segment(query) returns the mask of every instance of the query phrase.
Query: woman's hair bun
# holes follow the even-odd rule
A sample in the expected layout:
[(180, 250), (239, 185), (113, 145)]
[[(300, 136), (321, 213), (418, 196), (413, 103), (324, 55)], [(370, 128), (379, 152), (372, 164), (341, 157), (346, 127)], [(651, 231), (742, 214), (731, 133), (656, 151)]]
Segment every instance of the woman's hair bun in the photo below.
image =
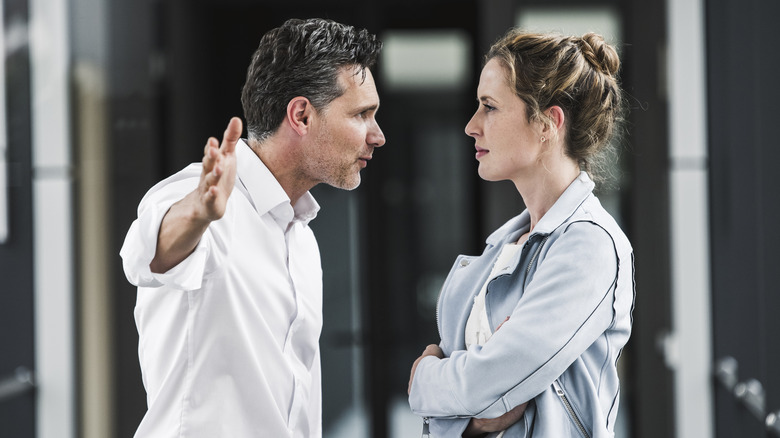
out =
[(612, 76), (616, 75), (620, 67), (620, 62), (619, 57), (616, 51), (611, 45), (607, 44), (601, 35), (594, 33), (587, 33), (580, 38), (580, 49), (587, 61), (597, 70), (605, 74)]

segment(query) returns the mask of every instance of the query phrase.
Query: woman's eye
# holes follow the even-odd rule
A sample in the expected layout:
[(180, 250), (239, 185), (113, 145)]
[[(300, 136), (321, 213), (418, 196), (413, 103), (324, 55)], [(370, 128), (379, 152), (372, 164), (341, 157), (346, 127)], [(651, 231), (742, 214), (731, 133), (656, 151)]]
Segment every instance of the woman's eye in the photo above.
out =
[(496, 108), (492, 106), (487, 104), (483, 104), (483, 106), (487, 112), (491, 111), (495, 109)]

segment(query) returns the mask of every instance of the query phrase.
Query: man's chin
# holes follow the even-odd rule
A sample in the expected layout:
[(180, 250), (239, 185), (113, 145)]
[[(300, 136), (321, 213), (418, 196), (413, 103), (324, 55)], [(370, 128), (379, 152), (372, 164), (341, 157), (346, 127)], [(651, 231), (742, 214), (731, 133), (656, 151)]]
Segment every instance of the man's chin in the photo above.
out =
[(333, 187), (344, 190), (350, 191), (355, 189), (359, 186), (361, 182), (361, 178), (359, 173), (354, 176), (354, 177), (349, 179), (345, 179), (329, 184)]

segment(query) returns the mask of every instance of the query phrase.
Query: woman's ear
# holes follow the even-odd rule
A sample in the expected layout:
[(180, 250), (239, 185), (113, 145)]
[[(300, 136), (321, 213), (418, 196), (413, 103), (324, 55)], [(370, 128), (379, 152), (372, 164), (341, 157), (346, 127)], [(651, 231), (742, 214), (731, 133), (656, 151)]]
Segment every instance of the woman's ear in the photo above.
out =
[(299, 96), (290, 100), (287, 107), (286, 117), (286, 121), (290, 126), (298, 135), (302, 136), (308, 133), (311, 126), (311, 120), (314, 109), (312, 104), (306, 97)]
[(564, 128), (565, 120), (565, 116), (563, 111), (561, 107), (556, 105), (548, 108), (545, 112), (549, 119), (553, 123), (548, 127), (556, 130), (555, 134), (561, 134)]

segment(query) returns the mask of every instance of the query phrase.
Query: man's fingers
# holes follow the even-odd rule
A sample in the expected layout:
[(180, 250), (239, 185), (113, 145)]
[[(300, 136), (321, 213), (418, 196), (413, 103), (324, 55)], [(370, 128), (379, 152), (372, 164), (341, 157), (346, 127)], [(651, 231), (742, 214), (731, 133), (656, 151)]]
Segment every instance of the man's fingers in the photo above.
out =
[(203, 170), (204, 174), (211, 172), (217, 160), (218, 156), (218, 145), (217, 141), (214, 137), (210, 137), (204, 149), (204, 154), (202, 162), (203, 166)]
[(201, 183), (204, 191), (208, 191), (210, 188), (218, 185), (222, 175), (222, 169), (219, 164), (219, 163), (215, 161), (209, 164), (210, 169), (207, 169), (205, 159), (204, 160), (204, 168), (203, 173), (201, 177)]
[(204, 148), (204, 156), (208, 154), (209, 150), (212, 148), (218, 148), (219, 146), (218, 140), (214, 137), (209, 137), (206, 144)]
[(235, 150), (235, 146), (242, 133), (242, 124), (241, 119), (233, 117), (225, 131), (221, 146), (216, 138), (210, 136), (204, 148), (203, 164), (201, 178), (199, 185), (199, 199), (208, 217), (212, 220), (219, 219), (223, 215), (227, 199), (230, 195), (235, 173), (235, 159), (232, 155)]
[(209, 199), (216, 199), (218, 196), (219, 189), (217, 186), (213, 186), (211, 188), (210, 186), (208, 193), (209, 195)]
[(241, 119), (237, 117), (233, 117), (230, 121), (224, 133), (221, 146), (217, 139), (213, 137), (209, 138), (204, 148), (203, 168), (205, 174), (212, 172), (215, 166), (220, 160), (220, 155), (232, 154), (235, 150), (235, 146), (241, 135), (243, 127)]
[(224, 133), (222, 143), (220, 150), (224, 153), (231, 153), (235, 150), (235, 146), (243, 131), (243, 125), (241, 119), (237, 117), (232, 117)]

